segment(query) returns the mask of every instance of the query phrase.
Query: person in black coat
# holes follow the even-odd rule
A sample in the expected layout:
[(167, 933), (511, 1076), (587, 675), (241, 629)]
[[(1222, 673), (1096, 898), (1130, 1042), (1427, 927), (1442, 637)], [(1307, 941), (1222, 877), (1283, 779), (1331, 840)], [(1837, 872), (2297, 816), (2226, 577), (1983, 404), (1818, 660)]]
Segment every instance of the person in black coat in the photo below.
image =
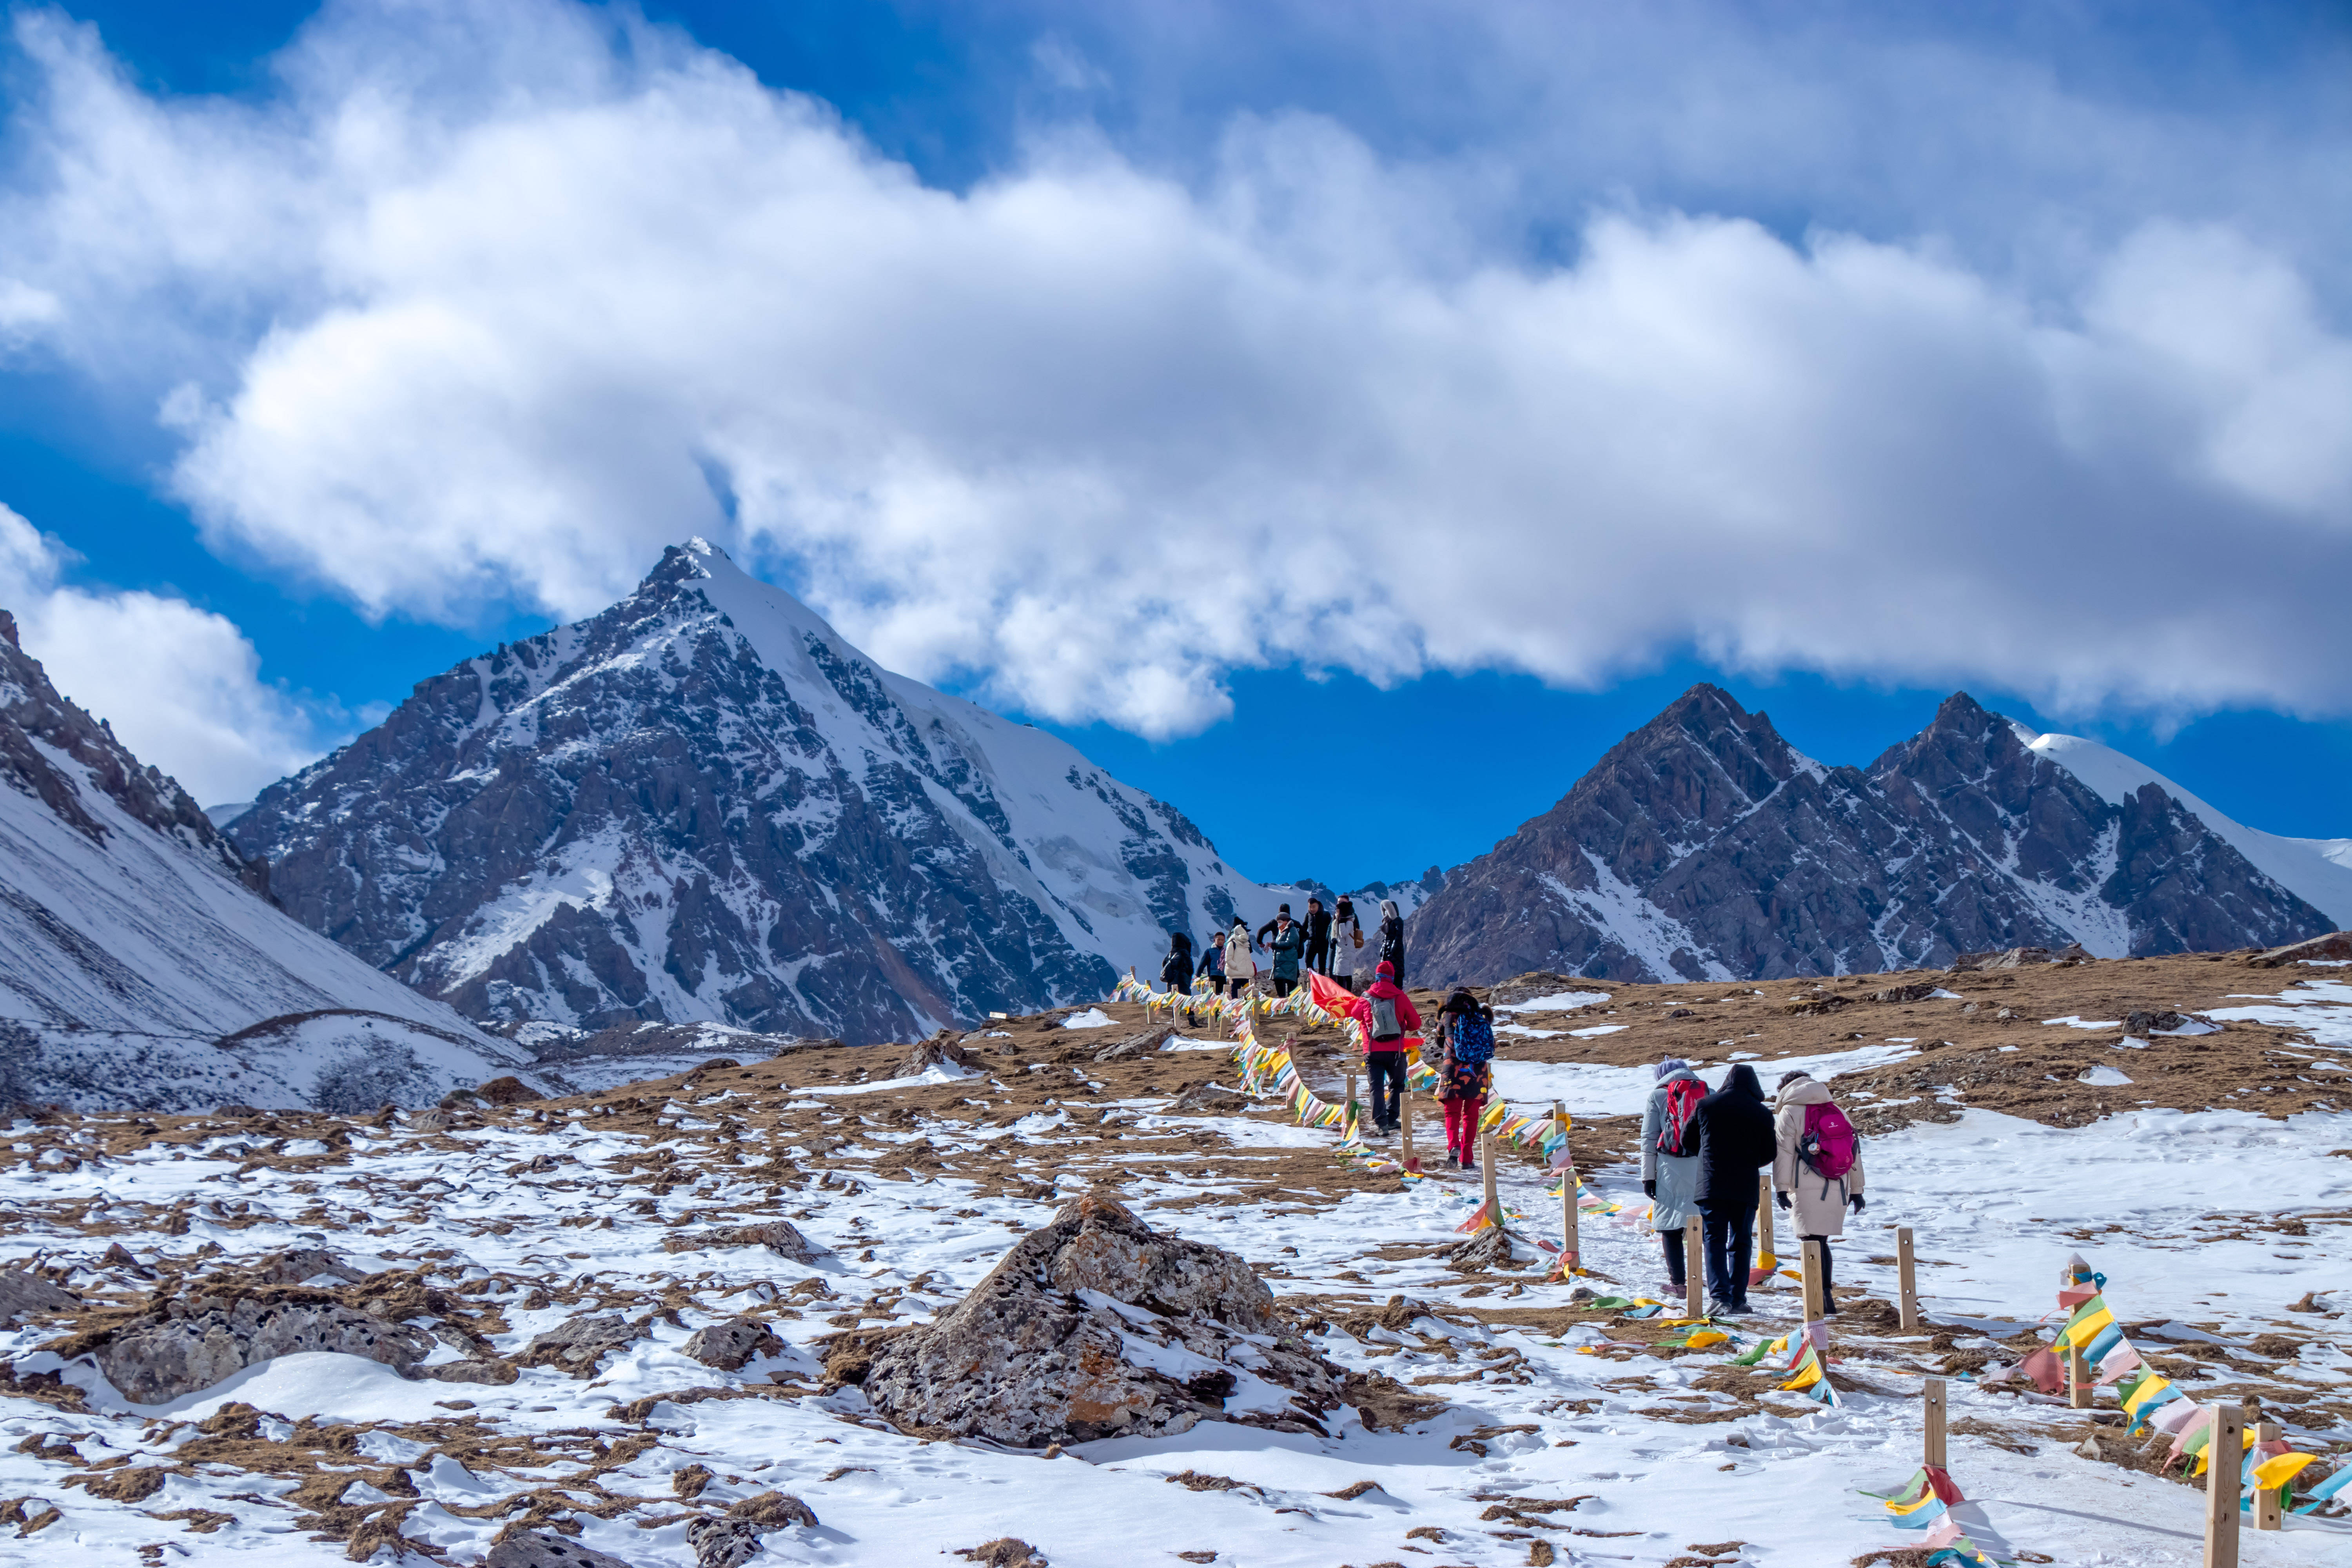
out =
[(1380, 904), (1381, 917), (1378, 930), (1378, 963), (1387, 963), (1393, 968), (1396, 984), (1404, 985), (1405, 967), (1405, 941), (1403, 921), (1394, 900), (1383, 899)]
[(1185, 931), (1172, 932), (1171, 945), (1160, 970), (1160, 980), (1166, 989), (1181, 994), (1190, 992), (1193, 974), (1191, 937)]
[(1743, 1062), (1733, 1067), (1723, 1087), (1702, 1099), (1693, 1113), (1690, 1131), (1696, 1140), (1697, 1170), (1695, 1194), (1703, 1226), (1710, 1316), (1736, 1316), (1748, 1312), (1747, 1293), (1754, 1239), (1754, 1215), (1759, 1194), (1759, 1171), (1773, 1162), (1777, 1145), (1775, 1121), (1754, 1068)]
[(1306, 963), (1311, 971), (1328, 975), (1332, 973), (1333, 917), (1324, 907), (1319, 897), (1309, 897), (1305, 921)]

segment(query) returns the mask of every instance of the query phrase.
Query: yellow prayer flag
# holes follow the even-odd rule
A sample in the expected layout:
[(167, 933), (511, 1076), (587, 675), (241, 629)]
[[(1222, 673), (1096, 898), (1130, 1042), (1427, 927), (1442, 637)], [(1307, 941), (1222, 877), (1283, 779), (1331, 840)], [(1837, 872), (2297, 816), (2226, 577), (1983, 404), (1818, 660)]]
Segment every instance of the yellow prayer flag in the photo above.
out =
[(2257, 1465), (2253, 1472), (2253, 1484), (2256, 1490), (2273, 1490), (2284, 1486), (2304, 1468), (2315, 1461), (2316, 1456), (2307, 1453), (2291, 1452), (2273, 1457)]
[(2103, 1307), (2098, 1310), (2073, 1324), (2064, 1331), (2063, 1338), (2077, 1347), (2086, 1346), (2115, 1321), (2112, 1312)]

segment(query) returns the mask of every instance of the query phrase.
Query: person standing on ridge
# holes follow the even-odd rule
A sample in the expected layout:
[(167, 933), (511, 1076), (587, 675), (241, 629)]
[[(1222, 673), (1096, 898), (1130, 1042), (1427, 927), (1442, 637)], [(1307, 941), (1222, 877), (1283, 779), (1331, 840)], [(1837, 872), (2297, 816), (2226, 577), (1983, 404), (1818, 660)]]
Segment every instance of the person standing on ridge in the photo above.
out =
[(1825, 1315), (1838, 1311), (1832, 1292), (1833, 1268), (1831, 1241), (1842, 1238), (1845, 1213), (1864, 1211), (1864, 1179), (1857, 1136), (1849, 1119), (1833, 1101), (1827, 1086), (1801, 1069), (1782, 1077), (1776, 1094), (1777, 1132), (1773, 1181), (1778, 1206), (1792, 1212), (1801, 1240), (1819, 1243), (1822, 1265), (1821, 1295)]
[(1751, 1266), (1759, 1170), (1775, 1161), (1777, 1129), (1759, 1080), (1751, 1065), (1735, 1064), (1721, 1089), (1701, 1100), (1691, 1120), (1696, 1141), (1697, 1172), (1695, 1196), (1703, 1226), (1709, 1315), (1736, 1316), (1748, 1312), (1747, 1289)]
[(1224, 942), (1226, 975), (1230, 995), (1239, 997), (1255, 985), (1256, 968), (1250, 932), (1244, 920), (1237, 914)]
[(1390, 979), (1384, 967), (1364, 994), (1348, 1005), (1348, 1012), (1362, 1027), (1369, 1093), (1375, 1128), (1383, 1135), (1394, 1134), (1400, 1126), (1405, 1081), (1405, 1037), (1422, 1028), (1422, 1018), (1408, 995)]
[(1332, 916), (1324, 909), (1320, 897), (1309, 897), (1304, 923), (1306, 944), (1305, 955), (1307, 968), (1328, 976), (1331, 973)]
[(1691, 1123), (1707, 1087), (1681, 1058), (1663, 1059), (1655, 1070), (1656, 1081), (1644, 1107), (1641, 1139), (1643, 1187), (1654, 1203), (1653, 1227), (1660, 1237), (1671, 1291), (1680, 1293), (1686, 1289), (1684, 1230), (1696, 1211), (1695, 1198), (1698, 1172), (1697, 1144)]
[(1193, 974), (1192, 941), (1188, 933), (1180, 931), (1171, 934), (1170, 948), (1160, 968), (1160, 979), (1165, 989), (1180, 995), (1190, 992)]
[[(1444, 1106), (1450, 1162), (1463, 1169), (1476, 1169), (1478, 1131), (1485, 1101), (1491, 1090), (1493, 1046), (1492, 1009), (1477, 1002), (1466, 989), (1457, 987), (1440, 1010), (1439, 1098)], [(1390, 974), (1391, 966), (1383, 962), (1377, 973)]]
[(1272, 957), (1272, 971), (1268, 983), (1269, 988), (1276, 996), (1286, 996), (1297, 983), (1305, 947), (1305, 930), (1291, 919), (1288, 907), (1286, 903), (1272, 924), (1265, 943)]
[(1363, 937), (1350, 896), (1340, 895), (1337, 898), (1331, 928), (1331, 941), (1334, 977), (1351, 991), (1356, 990), (1357, 952), (1363, 945)]
[(1406, 973), (1404, 925), (1396, 903), (1393, 899), (1382, 899), (1380, 903), (1381, 917), (1378, 932), (1378, 962), (1389, 965), (1393, 971), (1395, 983), (1402, 985)]
[(1206, 983), (1206, 992), (1213, 997), (1223, 994), (1225, 987), (1225, 963), (1224, 940), (1222, 934), (1213, 930), (1203, 940), (1201, 961), (1198, 972), (1199, 977)]

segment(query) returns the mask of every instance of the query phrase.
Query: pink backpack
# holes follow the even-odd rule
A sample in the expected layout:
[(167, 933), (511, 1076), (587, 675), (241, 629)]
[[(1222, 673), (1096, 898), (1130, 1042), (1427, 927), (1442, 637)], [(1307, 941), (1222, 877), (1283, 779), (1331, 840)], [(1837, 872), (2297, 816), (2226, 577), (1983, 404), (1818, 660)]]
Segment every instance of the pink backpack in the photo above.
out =
[(1804, 1128), (1795, 1150), (1799, 1158), (1809, 1170), (1828, 1180), (1842, 1180), (1854, 1166), (1859, 1138), (1846, 1115), (1833, 1102), (1807, 1105)]

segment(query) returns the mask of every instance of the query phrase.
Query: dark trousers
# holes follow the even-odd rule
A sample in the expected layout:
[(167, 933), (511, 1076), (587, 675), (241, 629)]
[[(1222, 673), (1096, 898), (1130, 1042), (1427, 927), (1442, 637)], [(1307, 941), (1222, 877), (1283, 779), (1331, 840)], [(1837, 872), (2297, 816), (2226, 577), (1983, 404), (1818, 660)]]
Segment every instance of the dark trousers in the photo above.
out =
[(1333, 945), (1327, 942), (1321, 944), (1310, 945), (1307, 952), (1307, 966), (1313, 971), (1328, 976), (1332, 972)]
[(1394, 1131), (1401, 1122), (1401, 1102), (1405, 1085), (1405, 1056), (1402, 1050), (1374, 1050), (1366, 1054), (1368, 1089), (1375, 1125), (1385, 1131)]
[(1739, 1202), (1720, 1205), (1702, 1202), (1700, 1205), (1708, 1292), (1713, 1300), (1744, 1310), (1753, 1253), (1754, 1205)]
[(1668, 1278), (1674, 1289), (1678, 1290), (1685, 1289), (1686, 1281), (1684, 1234), (1680, 1231), (1658, 1232), (1659, 1238), (1665, 1259)]
[(1821, 1275), (1821, 1289), (1825, 1311), (1836, 1311), (1836, 1307), (1832, 1292), (1833, 1281), (1833, 1264), (1831, 1239), (1824, 1237), (1801, 1237), (1800, 1241), (1818, 1243), (1822, 1265)]
[(1265, 984), (1270, 994), (1277, 997), (1287, 996), (1297, 983), (1296, 977), (1271, 976), (1266, 980)]

